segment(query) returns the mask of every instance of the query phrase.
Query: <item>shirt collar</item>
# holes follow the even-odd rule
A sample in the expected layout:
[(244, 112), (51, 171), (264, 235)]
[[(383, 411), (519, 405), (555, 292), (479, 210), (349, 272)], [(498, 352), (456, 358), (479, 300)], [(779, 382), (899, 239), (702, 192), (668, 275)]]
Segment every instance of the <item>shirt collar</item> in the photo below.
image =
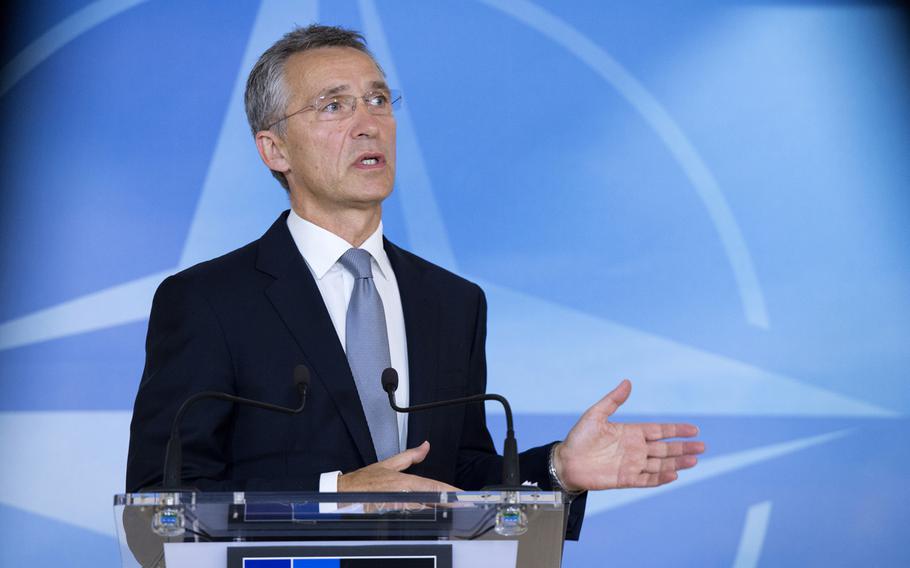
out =
[[(299, 251), (313, 272), (316, 279), (321, 280), (330, 269), (336, 264), (339, 259), (352, 245), (337, 235), (313, 223), (302, 218), (291, 209), (287, 221), (288, 228)], [(388, 280), (391, 273), (391, 265), (383, 246), (383, 226), (381, 220), (377, 228), (359, 248), (366, 250), (370, 253), (380, 271), (380, 276)]]

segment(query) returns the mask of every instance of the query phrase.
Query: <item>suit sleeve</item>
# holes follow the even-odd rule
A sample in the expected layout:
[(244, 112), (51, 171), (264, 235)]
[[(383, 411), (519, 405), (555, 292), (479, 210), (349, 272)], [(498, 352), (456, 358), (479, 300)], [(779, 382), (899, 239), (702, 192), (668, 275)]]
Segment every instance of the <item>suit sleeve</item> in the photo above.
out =
[[(502, 458), (496, 451), (486, 424), (484, 405), (476, 404), (467, 406), (456, 470), (456, 485), (466, 489), (479, 489), (485, 486), (499, 484), (502, 480)], [(487, 306), (484, 293), (478, 288), (474, 334), (470, 354), (469, 371), (469, 393), (486, 393), (486, 366), (485, 351)], [(520, 453), (519, 464), (522, 481), (529, 481), (538, 485), (544, 490), (553, 490), (549, 475), (549, 453), (554, 442), (543, 446), (532, 448)], [(570, 504), (566, 536), (567, 540), (578, 540), (583, 519), (587, 493), (584, 493)]]
[[(196, 290), (191, 279), (181, 273), (165, 280), (156, 292), (151, 312), (146, 343), (146, 362), (135, 402), (131, 427), (126, 482), (126, 491), (135, 492), (161, 483), (165, 450), (172, 423), (180, 405), (194, 393), (210, 390), (236, 395), (234, 368), (228, 343), (215, 311), (209, 301)], [(230, 442), (232, 435), (234, 405), (225, 401), (203, 400), (193, 405), (185, 415), (181, 429), (183, 444), (183, 479), (185, 485), (204, 491), (269, 490), (289, 490), (318, 491), (318, 472), (306, 479), (251, 479), (239, 481), (232, 479)]]

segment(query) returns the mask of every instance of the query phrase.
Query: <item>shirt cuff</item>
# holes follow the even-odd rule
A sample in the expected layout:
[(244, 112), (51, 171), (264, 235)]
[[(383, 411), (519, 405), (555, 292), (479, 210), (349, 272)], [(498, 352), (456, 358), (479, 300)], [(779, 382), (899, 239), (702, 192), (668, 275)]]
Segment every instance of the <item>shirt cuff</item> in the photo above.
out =
[(320, 475), (319, 488), (320, 493), (330, 492), (331, 493), (336, 493), (337, 489), (338, 479), (342, 472), (340, 470), (331, 472), (323, 473)]
[[(334, 471), (320, 474), (319, 489), (319, 493), (337, 493), (338, 478), (341, 474), (341, 471)], [(338, 505), (334, 502), (319, 502), (319, 513), (335, 513), (338, 509)]]

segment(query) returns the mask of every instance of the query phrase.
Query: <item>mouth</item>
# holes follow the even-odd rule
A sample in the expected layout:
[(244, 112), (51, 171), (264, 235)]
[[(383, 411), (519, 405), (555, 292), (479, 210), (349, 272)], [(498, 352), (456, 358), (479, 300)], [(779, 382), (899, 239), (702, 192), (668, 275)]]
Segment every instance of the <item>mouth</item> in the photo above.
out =
[(361, 169), (372, 169), (384, 167), (386, 162), (383, 153), (364, 153), (357, 157), (357, 158), (354, 162), (354, 167)]

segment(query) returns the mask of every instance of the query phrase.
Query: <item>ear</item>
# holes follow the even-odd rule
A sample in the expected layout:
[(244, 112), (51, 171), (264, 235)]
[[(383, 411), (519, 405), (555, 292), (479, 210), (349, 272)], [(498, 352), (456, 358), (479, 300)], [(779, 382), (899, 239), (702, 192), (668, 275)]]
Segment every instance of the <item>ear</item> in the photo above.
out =
[(255, 139), (256, 145), (260, 156), (262, 160), (269, 169), (283, 173), (287, 173), (290, 169), (290, 165), (286, 157), (284, 146), (284, 142), (280, 137), (270, 130), (256, 132)]

